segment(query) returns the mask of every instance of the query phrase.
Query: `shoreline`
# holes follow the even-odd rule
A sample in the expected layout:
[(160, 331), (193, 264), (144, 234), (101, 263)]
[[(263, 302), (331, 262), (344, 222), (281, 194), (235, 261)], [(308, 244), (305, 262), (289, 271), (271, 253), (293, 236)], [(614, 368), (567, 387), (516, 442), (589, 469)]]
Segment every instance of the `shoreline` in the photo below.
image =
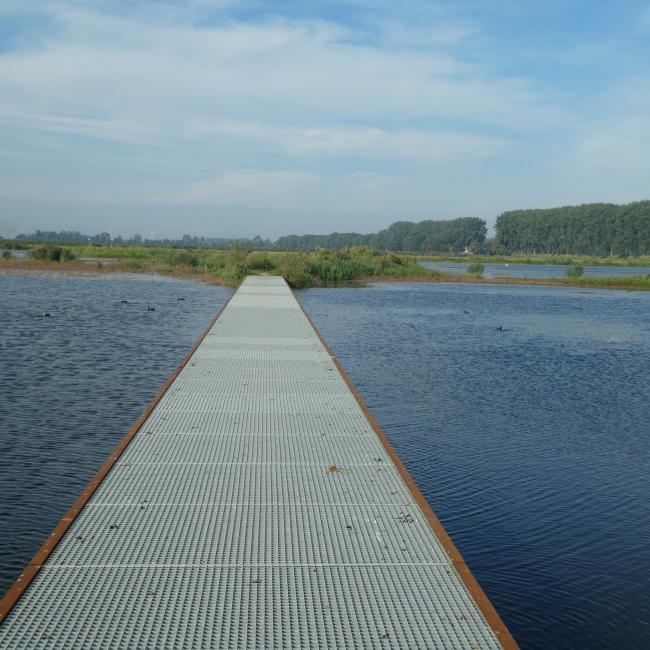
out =
[[(360, 276), (347, 283), (342, 283), (336, 286), (357, 286), (375, 282), (404, 283), (442, 283), (568, 287), (590, 289), (608, 289), (634, 291), (650, 291), (650, 283), (636, 285), (629, 278), (647, 278), (644, 274), (622, 278), (607, 276), (575, 279), (561, 278), (528, 279), (524, 278), (492, 278), (452, 273), (436, 272), (435, 276), (426, 274), (400, 277), (385, 275)], [(151, 265), (140, 268), (130, 268), (119, 263), (100, 264), (77, 260), (65, 262), (54, 262), (10, 259), (12, 260), (0, 260), (0, 273), (11, 275), (41, 275), (56, 274), (82, 277), (123, 273), (142, 275), (148, 274), (202, 282), (219, 286), (236, 286), (222, 278), (208, 272), (190, 271), (174, 266)], [(322, 284), (325, 289), (333, 286)]]
[(416, 254), (415, 256), (418, 262), (429, 262), (440, 263), (451, 262), (455, 263), (508, 264), (531, 266), (589, 266), (596, 267), (603, 266), (641, 268), (643, 269), (650, 268), (650, 256), (638, 256), (626, 258), (616, 256), (608, 257), (602, 257), (577, 254), (540, 254), (520, 255), (516, 254), (510, 255), (482, 255), (478, 254), (465, 256), (449, 255), (422, 255)]
[(139, 269), (129, 268), (116, 263), (105, 263), (100, 267), (95, 264), (78, 260), (66, 262), (50, 262), (31, 260), (13, 260), (0, 260), (0, 273), (19, 276), (40, 275), (47, 275), (54, 274), (83, 277), (102, 275), (103, 276), (118, 274), (149, 275), (157, 275), (163, 277), (172, 277), (182, 279), (189, 279), (219, 286), (231, 286), (221, 278), (209, 273), (191, 272), (172, 267), (167, 268), (157, 267), (144, 267)]

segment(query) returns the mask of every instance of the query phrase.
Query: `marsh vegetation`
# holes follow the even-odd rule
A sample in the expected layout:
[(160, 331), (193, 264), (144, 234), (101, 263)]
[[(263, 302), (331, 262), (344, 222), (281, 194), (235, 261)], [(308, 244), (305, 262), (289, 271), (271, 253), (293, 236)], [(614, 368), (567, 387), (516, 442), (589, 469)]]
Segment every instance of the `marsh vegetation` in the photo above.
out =
[[(176, 275), (194, 275), (217, 283), (236, 286), (249, 274), (263, 274), (282, 275), (292, 287), (335, 286), (368, 279), (435, 280), (441, 278), (438, 272), (421, 267), (414, 256), (380, 252), (369, 247), (355, 247), (332, 250), (290, 252), (250, 250), (236, 243), (226, 249), (220, 250), (143, 246), (90, 246), (84, 245), (68, 247), (45, 245), (30, 249), (28, 257), (31, 262), (52, 263), (71, 262), (70, 270), (81, 270), (84, 260), (93, 264), (84, 266), (100, 271), (152, 272)], [(14, 260), (11, 265), (16, 268), (22, 264)]]
[(29, 258), (35, 260), (54, 262), (65, 262), (73, 260), (77, 257), (76, 256), (69, 247), (65, 247), (49, 244), (44, 244), (44, 245), (30, 249), (28, 253)]
[[(426, 257), (385, 252), (364, 245), (334, 250), (294, 251), (252, 250), (238, 243), (224, 249), (190, 248), (141, 245), (83, 245), (61, 246), (50, 244), (30, 246), (26, 259), (0, 259), (0, 268), (24, 270), (54, 270), (58, 272), (89, 272), (100, 273), (123, 272), (150, 273), (194, 278), (217, 284), (236, 286), (249, 274), (282, 275), (293, 288), (332, 287), (367, 281), (470, 282), (507, 284), (537, 284), (637, 290), (650, 290), (650, 274), (605, 277), (583, 276), (580, 272), (584, 263), (598, 265), (598, 258), (543, 256), (545, 262), (568, 263), (566, 277), (545, 279), (506, 277), (484, 277), (485, 265), (500, 258), (473, 256), (465, 274), (451, 273), (421, 266), (418, 262), (424, 260), (468, 259), (460, 258)], [(520, 258), (504, 257), (508, 262), (540, 263), (539, 256)], [(628, 259), (624, 261), (629, 265), (650, 264), (646, 258)]]

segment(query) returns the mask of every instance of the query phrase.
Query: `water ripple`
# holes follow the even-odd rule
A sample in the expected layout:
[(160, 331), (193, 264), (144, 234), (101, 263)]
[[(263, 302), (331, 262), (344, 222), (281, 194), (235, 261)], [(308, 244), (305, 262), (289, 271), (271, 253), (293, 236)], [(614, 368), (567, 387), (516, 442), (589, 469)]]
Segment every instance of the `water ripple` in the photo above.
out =
[[(91, 278), (38, 276), (22, 277), (0, 275), (0, 396), (0, 594), (11, 584), (49, 533), (157, 391), (230, 293), (222, 288), (150, 276), (115, 276)], [(156, 312), (146, 312), (147, 305), (155, 306)]]
[(312, 316), (516, 638), (525, 649), (650, 648), (650, 488), (648, 423), (650, 419), (650, 294), (609, 291), (578, 292), (565, 288), (461, 285), (376, 285), (364, 289), (308, 290), (299, 295)]

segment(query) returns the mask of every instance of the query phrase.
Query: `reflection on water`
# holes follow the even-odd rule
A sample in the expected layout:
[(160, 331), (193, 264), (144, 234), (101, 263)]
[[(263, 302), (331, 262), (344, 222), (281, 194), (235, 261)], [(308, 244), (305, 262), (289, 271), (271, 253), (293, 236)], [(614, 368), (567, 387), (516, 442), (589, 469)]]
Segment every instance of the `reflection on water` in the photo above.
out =
[(504, 619), (524, 649), (650, 648), (650, 406), (650, 294), (518, 286), (405, 284), (373, 285), (364, 289), (317, 289), (298, 292), (301, 299), (337, 355)]
[(230, 294), (228, 289), (150, 276), (102, 276), (93, 278), (32, 276), (20, 277), (0, 274), (0, 591), (2, 595), (105, 460)]
[[(485, 263), (483, 276), (487, 278), (521, 278), (536, 279), (565, 278), (568, 266), (564, 265), (559, 265), (491, 263)], [(650, 273), (650, 268), (617, 266), (588, 266), (582, 266), (585, 277), (599, 277), (639, 275), (644, 275)], [(450, 273), (467, 273), (470, 262), (441, 262), (421, 261), (420, 264), (424, 267)]]

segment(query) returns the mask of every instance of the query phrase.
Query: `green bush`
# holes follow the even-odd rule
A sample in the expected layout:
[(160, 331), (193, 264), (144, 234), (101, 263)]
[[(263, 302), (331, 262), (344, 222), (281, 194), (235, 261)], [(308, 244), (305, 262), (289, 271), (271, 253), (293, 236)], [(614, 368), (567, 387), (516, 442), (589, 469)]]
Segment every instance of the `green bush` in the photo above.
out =
[(2, 257), (4, 260), (8, 260), (11, 259), (12, 256), (11, 251), (7, 250), (4, 250), (2, 253)]
[(215, 275), (233, 286), (238, 286), (248, 273), (248, 268), (245, 266), (230, 266), (232, 267), (227, 267), (219, 271), (214, 272)]
[[(79, 256), (106, 257), (116, 257), (120, 260), (119, 267), (126, 271), (140, 271), (155, 267), (159, 272), (172, 271), (175, 266), (210, 273), (227, 284), (238, 285), (249, 273), (265, 273), (282, 275), (292, 287), (301, 288), (316, 286), (340, 286), (356, 280), (369, 278), (432, 279), (439, 277), (437, 273), (419, 266), (414, 256), (384, 253), (372, 248), (359, 246), (336, 250), (322, 249), (316, 251), (286, 252), (265, 250), (255, 251), (248, 250), (238, 242), (234, 242), (227, 250), (214, 250), (143, 246), (78, 246), (73, 249)], [(33, 259), (51, 260), (56, 259), (63, 261), (72, 257), (69, 249), (48, 244), (32, 250), (30, 254)]]
[(143, 260), (139, 258), (133, 259), (126, 259), (120, 263), (120, 268), (129, 271), (139, 271), (145, 269), (145, 264)]
[(467, 273), (471, 275), (478, 276), (482, 276), (484, 272), (485, 268), (483, 264), (479, 263), (473, 263), (468, 266)]
[(321, 284), (315, 278), (310, 267), (310, 263), (309, 258), (314, 254), (298, 253), (291, 253), (277, 260), (277, 268), (291, 287), (296, 288), (306, 288), (314, 286), (316, 283)]
[(240, 266), (246, 263), (247, 252), (246, 250), (239, 241), (233, 241), (225, 252), (226, 264), (228, 266)]
[(218, 272), (226, 267), (226, 262), (225, 253), (222, 251), (216, 251), (211, 253), (206, 257), (204, 259), (204, 264), (207, 270), (213, 272)]
[(197, 254), (190, 250), (172, 250), (167, 253), (160, 256), (160, 261), (165, 264), (195, 267), (199, 266), (200, 260)]
[(74, 260), (75, 256), (69, 248), (47, 244), (37, 248), (31, 249), (28, 254), (31, 259), (45, 261), (49, 261), (64, 262)]
[(575, 279), (581, 278), (584, 272), (583, 266), (575, 265), (567, 268), (566, 271), (566, 275), (568, 278)]
[(248, 268), (252, 270), (256, 270), (268, 272), (274, 268), (274, 264), (267, 252), (252, 251), (248, 253), (245, 259), (245, 263)]
[(316, 283), (313, 276), (309, 272), (302, 268), (292, 268), (284, 275), (285, 279), (290, 286), (297, 289), (313, 287)]

